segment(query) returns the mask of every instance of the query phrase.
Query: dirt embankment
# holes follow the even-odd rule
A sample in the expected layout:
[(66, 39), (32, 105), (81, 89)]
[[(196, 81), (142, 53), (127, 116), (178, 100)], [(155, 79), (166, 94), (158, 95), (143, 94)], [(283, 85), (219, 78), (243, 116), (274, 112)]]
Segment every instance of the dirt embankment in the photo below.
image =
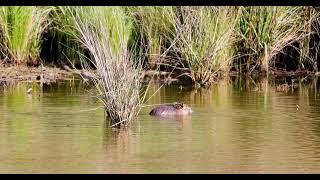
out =
[[(48, 83), (55, 82), (60, 79), (67, 79), (75, 77), (82, 79), (86, 81), (90, 81), (94, 76), (93, 74), (83, 70), (72, 69), (68, 66), (64, 65), (60, 68), (47, 66), (31, 67), (26, 66), (4, 65), (0, 65), (0, 85), (7, 85), (19, 81), (37, 82)], [(168, 84), (166, 85), (175, 84), (184, 84), (188, 81), (181, 76), (181, 72), (170, 73), (170, 72), (150, 70), (147, 70), (142, 73), (141, 77), (143, 81), (148, 82), (151, 78), (155, 78), (160, 84)], [(293, 77), (291, 78), (300, 77), (309, 77), (320, 76), (320, 72), (315, 73), (310, 71), (289, 71), (279, 70), (277, 71), (270, 71), (269, 74), (272, 77)], [(233, 72), (229, 72), (229, 76), (240, 76), (239, 72)], [(250, 76), (262, 76), (267, 74), (254, 73)]]
[(45, 83), (49, 83), (54, 82), (59, 79), (64, 79), (72, 77), (75, 73), (59, 68), (55, 67), (41, 66), (37, 67), (17, 66), (0, 66), (0, 85), (14, 82), (19, 81), (41, 82)]

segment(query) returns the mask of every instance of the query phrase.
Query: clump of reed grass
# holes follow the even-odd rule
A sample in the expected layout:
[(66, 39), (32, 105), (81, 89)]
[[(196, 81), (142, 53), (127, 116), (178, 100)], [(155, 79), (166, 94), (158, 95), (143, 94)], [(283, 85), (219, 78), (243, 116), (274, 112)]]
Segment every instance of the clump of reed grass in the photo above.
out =
[[(242, 57), (243, 57), (246, 69), (249, 73), (255, 70), (264, 72), (268, 72), (270, 64), (275, 62), (277, 55), (284, 53), (284, 48), (290, 46), (294, 48), (300, 48), (300, 56), (303, 57), (308, 53), (303, 53), (307, 43), (304, 42), (306, 37), (310, 32), (308, 27), (310, 24), (312, 18), (306, 19), (304, 15), (304, 7), (242, 7), (242, 14), (238, 26), (238, 30), (240, 41), (237, 47)], [(298, 43), (299, 47), (293, 47), (293, 43)]]
[(62, 64), (69, 64), (73, 65), (77, 64), (81, 64), (81, 56), (87, 56), (86, 50), (79, 42), (74, 35), (76, 32), (74, 28), (74, 23), (71, 17), (71, 11), (66, 13), (66, 8), (62, 7), (53, 7), (53, 9), (49, 15), (52, 22), (49, 26), (46, 36), (48, 41), (49, 39), (50, 44), (46, 44), (46, 47), (42, 47), (50, 49), (44, 49), (52, 53), (43, 55), (44, 58), (50, 61), (58, 62)]
[(175, 16), (174, 27), (178, 33), (177, 41), (173, 44), (173, 49), (177, 54), (185, 65), (190, 70), (187, 74), (192, 80), (194, 82), (199, 85), (209, 85), (213, 82), (213, 78), (220, 70), (227, 71), (233, 59), (232, 44), (234, 40), (234, 31), (238, 16), (236, 8), (232, 7), (181, 7), (180, 13)]
[(0, 31), (1, 35), (0, 44), (0, 51), (3, 56), (13, 62), (17, 64), (28, 64), (26, 63), (36, 64), (39, 62), (39, 58), (41, 42), (41, 36), (50, 22), (48, 20), (48, 15), (51, 9), (50, 7), (19, 6), (10, 6), (6, 7), (0, 7)]
[[(174, 23), (174, 18), (176, 10), (174, 7), (160, 7), (157, 6), (153, 7), (133, 7), (128, 9), (132, 14), (134, 18), (134, 23), (137, 24), (141, 38), (143, 42), (143, 46), (146, 50), (145, 56), (147, 57), (149, 68), (154, 69), (159, 64), (168, 59), (167, 51), (171, 41), (175, 38), (176, 32), (173, 25)], [(161, 57), (167, 57), (165, 58)]]
[(116, 127), (127, 126), (139, 112), (145, 95), (141, 93), (142, 82), (140, 80), (142, 69), (142, 62), (133, 58), (133, 52), (128, 50), (128, 41), (130, 37), (132, 29), (132, 22), (128, 15), (125, 13), (123, 8), (119, 7), (67, 7), (68, 16), (70, 17), (73, 23), (74, 31), (73, 35), (90, 52), (91, 58), (89, 61), (95, 66), (96, 70), (94, 77), (94, 82), (98, 92), (97, 96), (104, 104), (106, 114), (110, 117), (111, 126)]
[(308, 31), (310, 31), (310, 34), (305, 39), (302, 50), (302, 54), (307, 54), (307, 56), (302, 56), (307, 58), (302, 59), (302, 63), (307, 62), (311, 64), (313, 68), (313, 70), (318, 71), (318, 66), (317, 61), (318, 63), (318, 57), (320, 46), (319, 40), (320, 38), (320, 14), (319, 7), (306, 7), (305, 10), (305, 19), (312, 21), (309, 25), (309, 27)]

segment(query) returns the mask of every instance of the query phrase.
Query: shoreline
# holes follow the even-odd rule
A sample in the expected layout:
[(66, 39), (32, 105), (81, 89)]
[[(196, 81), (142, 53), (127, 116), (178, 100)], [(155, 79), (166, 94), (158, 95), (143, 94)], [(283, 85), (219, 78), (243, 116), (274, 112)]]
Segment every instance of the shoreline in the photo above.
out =
[[(41, 82), (49, 84), (58, 80), (64, 80), (76, 77), (82, 79), (80, 73), (81, 70), (72, 69), (64, 67), (60, 68), (60, 67), (46, 65), (42, 67), (34, 67), (14, 65), (10, 65), (6, 66), (0, 66), (0, 86), (6, 84), (11, 84), (11, 83), (24, 81), (31, 82)], [(266, 77), (266, 76), (278, 78), (279, 77), (297, 78), (316, 77), (320, 75), (320, 73), (307, 70), (286, 71), (284, 70), (273, 70), (268, 73), (261, 73), (257, 72), (249, 74), (247, 73), (240, 73), (235, 71), (231, 71), (225, 76), (234, 77), (244, 76), (259, 77)], [(153, 76), (157, 78), (159, 83), (164, 83), (168, 85), (173, 84), (185, 84), (183, 80), (175, 78), (180, 75), (176, 73), (169, 74), (169, 72), (152, 70), (147, 70), (143, 72), (143, 76), (144, 80), (149, 78)]]
[(49, 83), (54, 82), (57, 80), (70, 78), (70, 77), (74, 76), (74, 73), (65, 70), (57, 67), (43, 66), (43, 69), (41, 66), (37, 67), (35, 67), (8, 65), (10, 66), (0, 66), (0, 85), (9, 84), (16, 82), (26, 81), (29, 82), (38, 82)]

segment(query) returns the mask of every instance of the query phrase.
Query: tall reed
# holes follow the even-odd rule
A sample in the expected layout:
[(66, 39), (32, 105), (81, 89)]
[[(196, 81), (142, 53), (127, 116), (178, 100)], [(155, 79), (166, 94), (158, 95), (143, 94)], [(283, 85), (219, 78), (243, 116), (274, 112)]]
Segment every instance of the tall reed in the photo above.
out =
[(234, 31), (238, 16), (237, 8), (231, 7), (181, 7), (180, 12), (175, 18), (174, 26), (178, 34), (177, 42), (173, 46), (174, 51), (180, 56), (186, 67), (190, 69), (189, 75), (194, 83), (201, 85), (211, 85), (214, 76), (221, 70), (228, 71), (228, 68), (232, 61), (233, 57), (232, 48), (231, 46), (234, 40)]
[(143, 45), (146, 50), (146, 56), (148, 60), (149, 68), (154, 69), (161, 62), (167, 60), (163, 57), (169, 58), (167, 51), (171, 41), (176, 37), (176, 32), (173, 25), (174, 21), (175, 12), (175, 8), (170, 6), (166, 7), (161, 7), (155, 6), (153, 7), (132, 7), (129, 9), (134, 16), (134, 23), (138, 26), (141, 37), (143, 41)]
[(318, 71), (318, 61), (318, 57), (319, 43), (319, 39), (316, 38), (319, 37), (320, 32), (319, 23), (320, 12), (318, 7), (317, 7), (308, 6), (303, 8), (303, 12), (302, 15), (306, 24), (306, 28), (305, 30), (306, 32), (304, 37), (301, 41), (301, 45), (299, 48), (300, 57), (299, 60), (299, 66), (300, 66), (304, 69)]
[(47, 36), (51, 44), (47, 45), (50, 50), (48, 50), (52, 53), (48, 56), (44, 56), (48, 59), (52, 61), (58, 61), (63, 64), (67, 63), (68, 65), (69, 61), (73, 65), (82, 63), (78, 60), (82, 58), (78, 56), (86, 55), (86, 50), (78, 41), (74, 36), (75, 31), (74, 30), (74, 23), (71, 18), (70, 19), (71, 14), (65, 12), (66, 9), (62, 7), (54, 7), (50, 14), (50, 18), (52, 22), (49, 27)]
[(19, 6), (9, 6), (7, 7), (0, 7), (0, 31), (1, 35), (0, 44), (0, 51), (4, 57), (17, 64), (26, 64), (28, 63), (37, 64), (39, 60), (39, 56), (41, 43), (41, 36), (50, 22), (48, 20), (48, 15), (51, 9), (50, 7)]
[(130, 123), (139, 112), (145, 96), (141, 93), (142, 84), (140, 80), (142, 65), (138, 58), (137, 62), (133, 57), (133, 52), (128, 50), (128, 42), (132, 29), (132, 22), (121, 7), (66, 7), (67, 11), (71, 17), (75, 28), (74, 35), (84, 47), (88, 49), (91, 55), (91, 60), (97, 70), (94, 76), (94, 81), (98, 91), (98, 96), (105, 106), (105, 112), (110, 118), (111, 126), (119, 127), (129, 125)]
[[(239, 52), (245, 61), (246, 71), (251, 72), (255, 70), (267, 72), (271, 63), (274, 63), (277, 55), (284, 52), (284, 47), (293, 46), (293, 43), (298, 43), (300, 46), (292, 48), (304, 48), (306, 44), (302, 43), (310, 32), (308, 27), (311, 23), (311, 19), (306, 19), (304, 16), (304, 7), (242, 7), (242, 14), (238, 26), (238, 30), (240, 42), (237, 46)], [(299, 54), (302, 56), (307, 55), (304, 53)]]

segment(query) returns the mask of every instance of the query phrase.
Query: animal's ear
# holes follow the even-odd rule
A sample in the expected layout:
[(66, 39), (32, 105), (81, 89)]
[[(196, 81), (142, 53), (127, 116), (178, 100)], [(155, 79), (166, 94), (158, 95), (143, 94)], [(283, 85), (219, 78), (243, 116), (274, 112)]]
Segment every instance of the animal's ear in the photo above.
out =
[(179, 103), (179, 108), (182, 109), (183, 107), (183, 103)]
[(174, 108), (179, 109), (183, 108), (182, 107), (180, 103), (176, 103), (172, 106), (174, 106)]
[(181, 103), (176, 104), (181, 108), (185, 107), (184, 106), (184, 103), (181, 102)]

